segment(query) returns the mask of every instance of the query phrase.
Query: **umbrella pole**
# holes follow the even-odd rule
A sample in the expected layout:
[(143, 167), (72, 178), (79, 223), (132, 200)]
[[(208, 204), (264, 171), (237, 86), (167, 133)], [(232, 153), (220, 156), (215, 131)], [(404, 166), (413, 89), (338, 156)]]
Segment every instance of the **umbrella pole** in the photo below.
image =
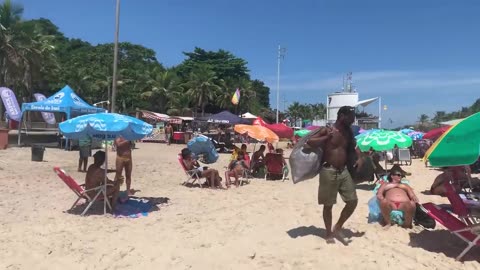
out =
[(384, 151), (385, 163), (385, 173), (389, 172), (388, 171), (387, 168), (387, 164), (388, 158), (387, 153), (388, 152)]
[[(105, 135), (105, 142), (104, 140), (105, 146), (105, 165), (104, 163), (105, 168), (104, 173), (105, 171), (104, 178), (104, 216), (106, 213), (106, 207), (108, 198), (107, 195), (107, 182), (108, 164), (108, 150), (107, 139), (107, 135)], [(113, 212), (113, 209), (112, 210)]]

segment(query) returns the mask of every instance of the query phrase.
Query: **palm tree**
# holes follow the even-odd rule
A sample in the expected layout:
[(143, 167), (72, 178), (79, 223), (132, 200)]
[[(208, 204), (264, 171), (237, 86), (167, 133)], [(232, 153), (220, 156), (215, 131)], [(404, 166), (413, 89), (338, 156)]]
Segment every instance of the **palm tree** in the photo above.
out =
[(12, 4), (10, 0), (6, 0), (0, 7), (0, 84), (5, 85), (12, 86), (16, 89), (20, 88), (24, 89), (31, 95), (33, 80), (40, 78), (46, 66), (50, 67), (50, 63), (56, 66), (56, 61), (53, 51), (54, 47), (51, 45), (52, 37), (45, 35), (41, 35), (35, 27), (35, 25), (31, 25), (24, 24), (21, 20), (21, 16), (24, 8), (20, 5)]
[(157, 105), (160, 111), (161, 112), (165, 111), (167, 106), (168, 100), (171, 93), (181, 90), (179, 82), (179, 78), (172, 72), (167, 70), (163, 72), (158, 68), (154, 68), (153, 70), (149, 72), (148, 77), (144, 84), (144, 90), (141, 95), (142, 98), (152, 100), (158, 100)]
[(170, 98), (167, 104), (168, 107), (167, 114), (172, 115), (178, 115), (183, 116), (190, 115), (191, 117), (192, 112), (191, 105), (192, 101), (189, 95), (187, 95), (181, 90), (177, 91), (175, 91), (170, 93)]
[(300, 114), (301, 106), (299, 102), (293, 102), (288, 108), (287, 110), (288, 114), (293, 120), (294, 125), (296, 124), (297, 120), (300, 116)]
[(421, 114), (419, 118), (419, 121), (422, 126), (428, 121), (429, 117), (429, 116), (425, 114)]
[(445, 116), (445, 114), (446, 116), (445, 111), (437, 111), (432, 119), (433, 122), (438, 125), (440, 122), (444, 121)]
[(9, 28), (20, 22), (24, 9), (22, 5), (17, 4), (13, 3), (9, 0), (5, 0), (3, 4), (1, 5), (0, 6), (0, 23), (3, 27), (8, 29)]
[(205, 106), (210, 102), (214, 100), (216, 94), (221, 88), (217, 83), (217, 78), (215, 72), (213, 72), (209, 66), (205, 65), (200, 65), (190, 73), (187, 80), (188, 80), (184, 85), (187, 90), (187, 95), (189, 95), (195, 103), (196, 107), (201, 109), (202, 116), (204, 116)]

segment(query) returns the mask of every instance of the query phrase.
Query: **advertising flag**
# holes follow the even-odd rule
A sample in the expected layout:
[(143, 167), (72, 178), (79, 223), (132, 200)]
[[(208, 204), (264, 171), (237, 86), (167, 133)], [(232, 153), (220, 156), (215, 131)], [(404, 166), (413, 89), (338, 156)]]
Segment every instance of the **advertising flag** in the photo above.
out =
[(20, 122), (22, 114), (21, 110), (18, 103), (15, 95), (13, 91), (9, 89), (4, 87), (0, 87), (0, 95), (4, 105), (9, 118), (18, 122)]
[(240, 90), (237, 88), (231, 100), (232, 104), (237, 105), (238, 105), (240, 98)]
[[(53, 125), (57, 122), (56, 121), (54, 114), (50, 112), (41, 112), (41, 114), (45, 122), (49, 124)], [(39, 93), (35, 93), (34, 96), (37, 102), (38, 101), (42, 101), (46, 99), (46, 98), (43, 94)]]

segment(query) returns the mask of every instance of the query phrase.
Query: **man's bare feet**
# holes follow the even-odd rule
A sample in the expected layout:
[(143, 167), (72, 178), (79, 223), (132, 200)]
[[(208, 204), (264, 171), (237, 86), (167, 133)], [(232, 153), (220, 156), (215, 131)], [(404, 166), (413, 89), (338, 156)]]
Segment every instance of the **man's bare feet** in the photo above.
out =
[(327, 235), (325, 239), (327, 244), (334, 244), (336, 243), (334, 238), (333, 234), (328, 234), (330, 235)]
[(343, 245), (348, 246), (352, 241), (350, 239), (346, 238), (344, 234), (341, 232), (342, 228), (337, 228), (337, 226), (334, 226), (334, 228), (332, 232), (334, 237), (342, 243)]

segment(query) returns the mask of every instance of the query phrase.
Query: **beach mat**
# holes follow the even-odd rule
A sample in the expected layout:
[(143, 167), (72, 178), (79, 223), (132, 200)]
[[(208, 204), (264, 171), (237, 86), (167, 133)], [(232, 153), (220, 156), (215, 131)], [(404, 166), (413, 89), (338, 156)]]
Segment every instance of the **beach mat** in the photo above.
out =
[(122, 203), (120, 201), (117, 205), (114, 214), (115, 217), (121, 217), (136, 218), (144, 216), (148, 216), (148, 212), (151, 211), (154, 206), (154, 203), (150, 202), (149, 200), (138, 198), (129, 198), (128, 200)]

